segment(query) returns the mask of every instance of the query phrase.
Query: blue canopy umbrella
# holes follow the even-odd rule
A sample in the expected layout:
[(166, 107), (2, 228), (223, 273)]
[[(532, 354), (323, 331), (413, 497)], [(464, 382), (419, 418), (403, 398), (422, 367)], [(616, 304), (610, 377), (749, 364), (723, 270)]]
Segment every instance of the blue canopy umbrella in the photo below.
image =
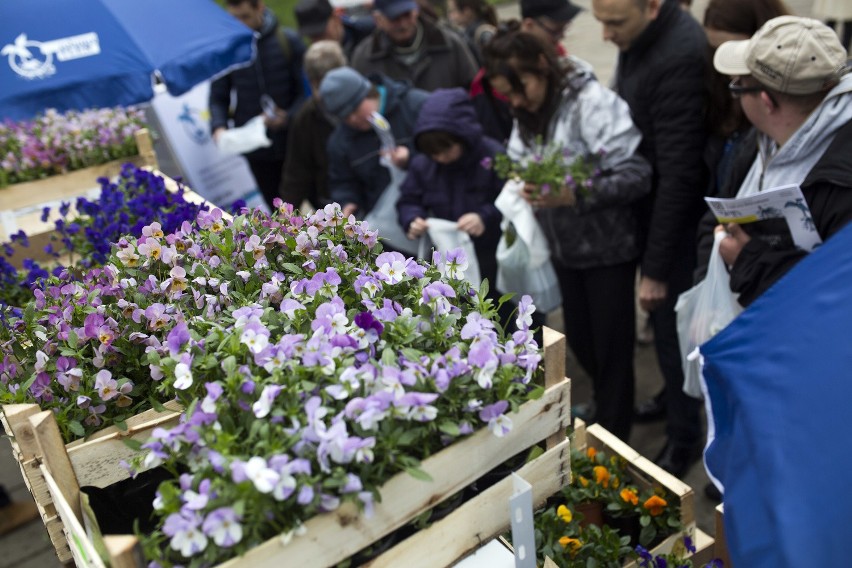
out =
[(2, 0), (0, 8), (0, 118), (24, 119), (50, 108), (61, 110), (132, 105), (152, 99), (155, 76), (162, 80), (171, 94), (180, 95), (199, 83), (238, 65), (248, 63), (253, 55), (253, 32), (210, 0)]
[(700, 347), (715, 434), (704, 456), (709, 472), (724, 485), (725, 529), (733, 566), (763, 567), (848, 566), (852, 496), (848, 483), (852, 470), (852, 436), (850, 432), (850, 410), (852, 395), (852, 225), (848, 226), (806, 257), (718, 335)]

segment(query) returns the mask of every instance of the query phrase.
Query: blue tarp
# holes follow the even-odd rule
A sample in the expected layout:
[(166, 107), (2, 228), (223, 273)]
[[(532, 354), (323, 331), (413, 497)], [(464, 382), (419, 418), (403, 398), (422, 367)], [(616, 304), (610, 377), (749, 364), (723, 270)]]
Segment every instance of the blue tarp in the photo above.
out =
[(852, 238), (852, 224), (807, 256), (724, 330), (701, 347), (715, 435), (704, 457), (710, 473), (724, 484), (725, 528), (733, 565), (747, 567), (836, 567), (849, 565), (849, 548), (852, 541), (852, 434)]

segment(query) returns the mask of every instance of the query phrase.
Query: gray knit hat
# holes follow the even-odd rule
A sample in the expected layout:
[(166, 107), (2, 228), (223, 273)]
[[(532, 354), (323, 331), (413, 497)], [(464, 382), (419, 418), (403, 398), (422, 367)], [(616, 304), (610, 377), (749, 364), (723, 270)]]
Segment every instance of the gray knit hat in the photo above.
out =
[(328, 112), (342, 121), (355, 111), (368, 94), (372, 87), (370, 81), (350, 67), (341, 67), (332, 70), (326, 74), (320, 85), (320, 97), (325, 108)]

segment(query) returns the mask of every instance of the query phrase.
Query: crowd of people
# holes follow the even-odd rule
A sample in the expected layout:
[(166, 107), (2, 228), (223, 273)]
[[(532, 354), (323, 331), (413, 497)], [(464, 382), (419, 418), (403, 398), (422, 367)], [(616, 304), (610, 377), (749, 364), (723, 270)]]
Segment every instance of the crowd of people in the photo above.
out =
[[(504, 153), (516, 160), (529, 160), (547, 144), (575, 155), (601, 158), (590, 191), (545, 191), (529, 181), (522, 190), (545, 236), (561, 293), (565, 332), (571, 349), (592, 380), (594, 395), (588, 416), (626, 440), (634, 422), (666, 418), (667, 443), (654, 461), (680, 478), (700, 456), (704, 443), (700, 400), (686, 394), (675, 307), (679, 295), (703, 277), (715, 231), (726, 232), (719, 248), (731, 274), (731, 290), (747, 306), (806, 254), (803, 250), (762, 240), (736, 224), (720, 226), (708, 211), (703, 197), (741, 197), (782, 185), (799, 184), (823, 241), (840, 229), (852, 216), (852, 148), (852, 76), (848, 72), (846, 47), (833, 29), (819, 21), (790, 15), (782, 0), (710, 0), (701, 23), (678, 0), (591, 0), (591, 12), (619, 53), (612, 86), (599, 84), (589, 64), (571, 55), (561, 41), (580, 8), (567, 0), (520, 0), (520, 20), (500, 21), (486, 0), (448, 0), (444, 7), (425, 0), (375, 0), (369, 10), (355, 14), (322, 0), (300, 0), (295, 9), (298, 31), (283, 29), (261, 0), (227, 0), (227, 10), (259, 33), (255, 63), (214, 81), (210, 98), (213, 134), (264, 113), (271, 146), (245, 155), (264, 197), (319, 208), (336, 201), (347, 215), (368, 218), (391, 194), (399, 233), (414, 241), (429, 231), (429, 218), (448, 219), (472, 239), (481, 270), (497, 299), (495, 252), (504, 227), (496, 202), (505, 182), (478, 164)], [(635, 384), (636, 298), (648, 315), (665, 389), (634, 408)], [(385, 118), (393, 145), (377, 131), (376, 116)]]

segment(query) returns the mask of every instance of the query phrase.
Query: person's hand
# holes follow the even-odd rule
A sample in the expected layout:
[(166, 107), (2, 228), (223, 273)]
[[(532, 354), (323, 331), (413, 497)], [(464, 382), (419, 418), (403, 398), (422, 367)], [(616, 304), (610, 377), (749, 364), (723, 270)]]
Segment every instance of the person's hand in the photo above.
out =
[(667, 298), (667, 286), (666, 282), (653, 279), (643, 275), (640, 281), (638, 296), (640, 305), (644, 310), (650, 312), (656, 309)]
[(214, 130), (214, 131), (212, 135), (214, 143), (218, 144), (219, 140), (224, 132), (227, 130), (225, 127), (219, 127)]
[(264, 114), (264, 123), (266, 127), (271, 130), (278, 130), (284, 128), (287, 123), (288, 115), (286, 111), (280, 108), (276, 107), (274, 118)]
[(576, 196), (573, 190), (566, 186), (543, 193), (538, 184), (525, 182), (521, 195), (531, 205), (538, 208), (549, 208), (565, 206), (574, 206), (576, 203)]
[(408, 229), (407, 236), (410, 240), (414, 240), (420, 237), (427, 231), (428, 227), (427, 221), (420, 217), (416, 217), (410, 224)]
[(457, 229), (466, 233), (474, 237), (479, 237), (485, 232), (485, 226), (481, 216), (477, 213), (466, 213), (459, 218), (457, 222)]
[(720, 225), (716, 227), (715, 232), (723, 231), (727, 233), (720, 243), (719, 253), (727, 266), (733, 266), (743, 248), (752, 238), (743, 230), (739, 224), (734, 223), (730, 223), (726, 226)]
[(358, 205), (354, 203), (347, 203), (342, 207), (343, 216), (347, 218), (351, 215), (354, 215), (358, 209)]
[(405, 169), (407, 168), (410, 155), (409, 149), (405, 146), (398, 146), (388, 154), (393, 164), (397, 167), (401, 169)]

